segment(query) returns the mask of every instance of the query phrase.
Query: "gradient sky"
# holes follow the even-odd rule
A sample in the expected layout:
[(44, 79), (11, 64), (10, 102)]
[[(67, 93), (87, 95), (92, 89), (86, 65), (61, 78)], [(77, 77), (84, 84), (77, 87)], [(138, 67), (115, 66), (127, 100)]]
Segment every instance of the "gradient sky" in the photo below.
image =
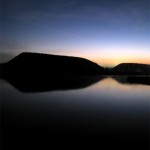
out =
[(1, 45), (0, 51), (1, 57), (1, 62), (7, 61), (16, 55), (24, 51), (45, 53), (63, 55), (69, 55), (83, 57), (105, 66), (109, 66), (116, 65), (123, 62), (133, 62), (150, 64), (150, 35), (149, 37), (150, 29), (150, 0), (2, 0), (2, 6), (0, 10), (1, 18), (1, 35), (0, 39)]

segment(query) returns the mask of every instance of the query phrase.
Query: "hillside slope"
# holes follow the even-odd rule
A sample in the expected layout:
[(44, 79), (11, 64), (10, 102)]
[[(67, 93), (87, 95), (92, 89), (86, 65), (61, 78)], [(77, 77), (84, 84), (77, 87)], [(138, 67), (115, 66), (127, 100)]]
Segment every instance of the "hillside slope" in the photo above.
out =
[(46, 54), (30, 53), (21, 53), (21, 54), (17, 56), (13, 59), (7, 63), (2, 65), (2, 76), (7, 77), (11, 76), (20, 77), (30, 77), (28, 78), (37, 77), (43, 77), (43, 78), (52, 76), (75, 75), (85, 75), (102, 74), (106, 74), (106, 72), (104, 68), (100, 66), (95, 63), (83, 58), (73, 57), (64, 56), (50, 55)]
[(133, 63), (124, 63), (120, 64), (113, 68), (112, 69), (111, 71), (113, 75), (150, 75), (150, 65), (143, 64)]

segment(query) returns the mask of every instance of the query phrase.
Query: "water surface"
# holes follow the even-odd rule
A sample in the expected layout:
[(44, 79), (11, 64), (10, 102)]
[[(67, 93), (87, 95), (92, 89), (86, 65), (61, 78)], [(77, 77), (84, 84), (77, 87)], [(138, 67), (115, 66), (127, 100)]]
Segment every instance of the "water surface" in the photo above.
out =
[(73, 88), (55, 88), (48, 91), (36, 92), (32, 90), (21, 92), (18, 88), (13, 86), (4, 80), (1, 80), (1, 98), (2, 120), (2, 136), (3, 142), (6, 148), (11, 142), (11, 145), (16, 146), (16, 141), (20, 141), (20, 139), (36, 138), (41, 139), (45, 137), (51, 138), (58, 137), (64, 137), (66, 136), (71, 137), (75, 136), (82, 137), (88, 137), (96, 136), (100, 139), (105, 139), (109, 140), (118, 139), (130, 142), (141, 143), (148, 147), (149, 141), (149, 121), (150, 113), (149, 115), (150, 97), (150, 86), (145, 84), (140, 84), (134, 83), (130, 84), (126, 82), (120, 82), (125, 81), (124, 78), (116, 79), (110, 77), (102, 78), (102, 77), (97, 80), (90, 80), (94, 83), (87, 84), (86, 86)]

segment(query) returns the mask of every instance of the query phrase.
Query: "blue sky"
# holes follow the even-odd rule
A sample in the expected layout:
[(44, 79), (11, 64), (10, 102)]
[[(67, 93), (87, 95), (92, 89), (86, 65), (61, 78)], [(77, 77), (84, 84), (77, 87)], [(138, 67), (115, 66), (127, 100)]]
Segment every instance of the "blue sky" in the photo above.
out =
[(2, 46), (0, 52), (2, 61), (5, 61), (18, 54), (25, 51), (32, 52), (48, 53), (52, 54), (77, 56), (87, 58), (100, 64), (105, 65), (115, 65), (124, 62), (138, 62), (150, 64), (150, 47), (149, 36), (150, 28), (149, 30), (150, 22), (150, 4), (149, 0), (12, 0), (2, 1), (1, 17), (2, 23), (1, 22), (2, 35), (0, 39)]

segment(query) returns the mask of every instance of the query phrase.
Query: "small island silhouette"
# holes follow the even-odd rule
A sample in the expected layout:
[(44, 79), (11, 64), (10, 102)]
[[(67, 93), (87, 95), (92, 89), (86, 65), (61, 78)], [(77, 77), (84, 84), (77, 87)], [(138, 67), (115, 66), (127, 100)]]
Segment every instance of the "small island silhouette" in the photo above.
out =
[(86, 87), (101, 80), (106, 77), (110, 76), (114, 79), (123, 84), (139, 84), (150, 85), (150, 65), (143, 64), (129, 63), (124, 63), (120, 64), (113, 68), (105, 68), (89, 60), (83, 58), (66, 56), (62, 56), (46, 54), (32, 53), (24, 52), (17, 56), (13, 59), (6, 63), (0, 64), (1, 72), (0, 77), (6, 80), (19, 90), (23, 92), (38, 92), (58, 90), (77, 89)]
[(111, 73), (114, 75), (150, 75), (150, 65), (145, 64), (131, 63), (124, 63), (120, 64), (115, 67), (111, 69)]

